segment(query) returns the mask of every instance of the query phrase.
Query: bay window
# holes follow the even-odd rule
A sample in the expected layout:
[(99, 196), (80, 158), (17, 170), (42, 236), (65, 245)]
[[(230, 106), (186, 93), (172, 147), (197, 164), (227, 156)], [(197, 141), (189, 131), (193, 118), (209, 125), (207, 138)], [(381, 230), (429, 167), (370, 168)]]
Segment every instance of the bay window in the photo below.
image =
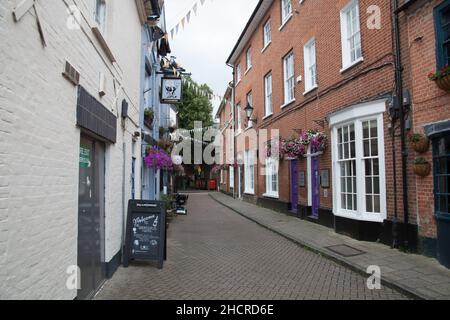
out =
[(357, 106), (336, 114), (330, 117), (330, 123), (332, 127), (332, 144), (333, 172), (336, 183), (333, 191), (334, 199), (334, 215), (358, 220), (376, 222), (383, 222), (387, 215), (386, 208), (384, 145), (383, 113), (385, 109), (385, 100)]

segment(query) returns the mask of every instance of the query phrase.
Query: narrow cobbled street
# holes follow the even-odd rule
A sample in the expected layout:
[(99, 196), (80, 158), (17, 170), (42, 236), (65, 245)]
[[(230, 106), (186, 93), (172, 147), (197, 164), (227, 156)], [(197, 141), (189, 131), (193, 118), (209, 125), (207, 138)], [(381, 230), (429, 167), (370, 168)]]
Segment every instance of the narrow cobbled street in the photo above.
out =
[(128, 269), (120, 268), (113, 278), (107, 282), (96, 298), (101, 299), (185, 299), (189, 300), (218, 299), (377, 299), (402, 299), (407, 298), (385, 286), (380, 290), (369, 290), (366, 285), (366, 278), (310, 251), (304, 249), (290, 241), (242, 217), (236, 213), (220, 205), (205, 194), (191, 194), (188, 204), (189, 216), (179, 216), (170, 224), (168, 238), (168, 259), (163, 270), (156, 269), (153, 265), (144, 263), (133, 263)]

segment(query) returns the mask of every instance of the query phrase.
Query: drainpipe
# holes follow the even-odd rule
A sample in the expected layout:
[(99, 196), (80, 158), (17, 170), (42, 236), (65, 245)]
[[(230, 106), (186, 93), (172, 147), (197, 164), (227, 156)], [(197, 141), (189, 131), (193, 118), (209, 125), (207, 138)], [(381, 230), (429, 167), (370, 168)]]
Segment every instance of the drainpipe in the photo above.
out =
[[(236, 161), (237, 157), (236, 148), (236, 140), (235, 133), (236, 127), (235, 106), (235, 75), (234, 66), (228, 63), (226, 65), (233, 69), (232, 73), (233, 79), (232, 84), (232, 100), (231, 104), (232, 108), (232, 118), (233, 128), (232, 132), (233, 138), (233, 162)], [(234, 180), (233, 191), (233, 198), (236, 198), (236, 174), (238, 170), (237, 171), (235, 167), (234, 169), (234, 162), (233, 164), (233, 173), (234, 177), (233, 182)]]
[(393, 26), (395, 46), (395, 70), (396, 90), (396, 94), (398, 98), (398, 102), (400, 105), (399, 113), (401, 134), (400, 133), (401, 141), (402, 176), (403, 197), (404, 217), (404, 234), (403, 245), (408, 248), (409, 242), (408, 226), (409, 222), (408, 190), (407, 171), (407, 167), (408, 153), (406, 147), (406, 137), (405, 114), (403, 99), (403, 78), (402, 76), (403, 68), (401, 60), (401, 42), (400, 37), (399, 14), (399, 5), (398, 0), (393, 0)]

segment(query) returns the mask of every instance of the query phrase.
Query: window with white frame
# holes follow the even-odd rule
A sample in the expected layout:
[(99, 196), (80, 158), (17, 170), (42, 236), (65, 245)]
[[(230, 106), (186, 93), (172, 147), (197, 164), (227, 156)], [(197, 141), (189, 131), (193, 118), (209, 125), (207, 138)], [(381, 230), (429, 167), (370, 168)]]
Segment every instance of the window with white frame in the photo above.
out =
[(103, 32), (105, 31), (106, 19), (106, 0), (96, 0), (96, 4), (94, 17), (101, 31)]
[(284, 71), (284, 100), (285, 104), (289, 103), (295, 99), (295, 83), (294, 60), (294, 54), (295, 53), (291, 52), (283, 59)]
[(305, 79), (305, 93), (311, 90), (317, 86), (317, 82), (316, 61), (316, 44), (315, 39), (311, 39), (304, 47), (304, 57)]
[(281, 7), (282, 15), (282, 24), (283, 24), (291, 17), (292, 13), (292, 4), (291, 0), (282, 0), (281, 3), (282, 9)]
[[(333, 167), (336, 184), (334, 190), (334, 211), (336, 215), (364, 221), (381, 222), (386, 219), (385, 176), (384, 143), (383, 113), (385, 109), (385, 101), (373, 104), (367, 104), (363, 106), (354, 108), (330, 118), (333, 128)], [(353, 119), (345, 122), (345, 112)], [(335, 119), (339, 119), (339, 123), (334, 124)]]
[(244, 155), (245, 179), (245, 193), (250, 194), (254, 194), (255, 184), (255, 165), (254, 161), (255, 159), (253, 150), (247, 150)]
[(272, 92), (272, 75), (270, 72), (269, 74), (265, 76), (264, 80), (265, 92), (265, 116), (268, 116), (272, 114), (273, 112)]
[(247, 71), (251, 69), (252, 65), (251, 48), (248, 48), (246, 52), (246, 57), (247, 67)]
[(352, 0), (341, 12), (341, 24), (342, 58), (343, 69), (347, 68), (362, 59), (362, 48), (361, 41), (360, 24), (359, 9), (358, 0)]
[(229, 171), (229, 175), (230, 175), (229, 179), (230, 185), (229, 187), (233, 189), (234, 189), (234, 167), (232, 166), (230, 166)]
[(266, 168), (266, 192), (265, 196), (273, 197), (277, 198), (279, 195), (279, 172), (278, 174), (279, 166), (279, 160), (272, 157), (267, 157), (265, 163), (266, 165), (265, 170)]
[(271, 22), (269, 19), (264, 26), (263, 31), (263, 43), (265, 49), (271, 42)]
[(236, 71), (236, 83), (239, 83), (241, 80), (241, 68), (240, 63), (238, 66), (237, 64)]

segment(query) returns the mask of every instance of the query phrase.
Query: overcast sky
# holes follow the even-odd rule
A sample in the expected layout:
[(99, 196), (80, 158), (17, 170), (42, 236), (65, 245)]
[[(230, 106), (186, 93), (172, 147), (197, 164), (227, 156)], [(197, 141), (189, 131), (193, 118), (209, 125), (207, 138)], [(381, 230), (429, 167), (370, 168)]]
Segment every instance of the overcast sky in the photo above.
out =
[[(208, 84), (216, 94), (223, 95), (228, 84), (232, 79), (232, 70), (226, 65), (226, 61), (241, 33), (257, 4), (258, 0), (206, 0), (202, 7), (199, 0), (165, 0), (168, 33), (173, 28), (197, 1), (199, 5), (196, 17), (192, 12), (190, 23), (186, 25), (184, 30), (180, 27), (178, 35), (174, 37), (171, 43), (172, 55), (177, 56), (177, 61), (183, 65), (192, 76), (195, 81)], [(215, 100), (214, 105), (218, 106), (219, 102)]]

